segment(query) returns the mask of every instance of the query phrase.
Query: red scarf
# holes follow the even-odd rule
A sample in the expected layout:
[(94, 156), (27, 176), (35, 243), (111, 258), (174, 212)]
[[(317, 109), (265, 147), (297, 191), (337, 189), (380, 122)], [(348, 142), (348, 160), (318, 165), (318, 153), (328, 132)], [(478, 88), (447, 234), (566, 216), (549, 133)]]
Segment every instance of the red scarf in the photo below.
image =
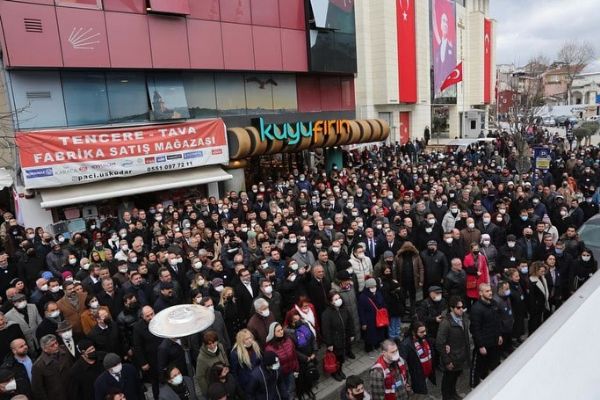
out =
[(426, 378), (430, 376), (433, 371), (432, 356), (430, 346), (427, 340), (423, 339), (420, 343), (417, 339), (414, 343), (415, 348), (423, 369), (424, 375)]
[(408, 375), (407, 367), (401, 357), (399, 361), (388, 364), (383, 357), (383, 355), (381, 355), (372, 368), (381, 368), (384, 376), (384, 400), (396, 400), (397, 396), (396, 394), (398, 390), (406, 390), (406, 384), (408, 380)]

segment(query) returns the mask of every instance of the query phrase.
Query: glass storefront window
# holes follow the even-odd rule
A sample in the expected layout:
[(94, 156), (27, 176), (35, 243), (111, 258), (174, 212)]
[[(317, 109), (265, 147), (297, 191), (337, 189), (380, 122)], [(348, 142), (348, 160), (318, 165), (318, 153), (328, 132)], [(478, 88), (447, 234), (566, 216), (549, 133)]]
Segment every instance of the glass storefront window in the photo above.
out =
[(149, 74), (147, 80), (148, 93), (150, 100), (152, 110), (151, 115), (151, 120), (163, 120), (182, 119), (190, 117), (186, 96), (181, 75), (169, 73)]
[(183, 80), (189, 111), (191, 118), (198, 118), (215, 117), (217, 114), (217, 107), (214, 76), (212, 73), (184, 73)]
[(273, 104), (275, 112), (292, 111), (297, 111), (298, 107), (297, 102), (297, 96), (296, 79), (295, 75), (274, 74), (272, 77), (277, 84), (276, 86), (273, 86)]
[(70, 126), (96, 124), (106, 123), (109, 119), (109, 111), (105, 77), (104, 73), (96, 72), (62, 72), (63, 91), (68, 125)]
[(106, 78), (108, 93), (109, 109), (112, 123), (124, 122), (145, 121), (149, 120), (149, 110), (148, 95), (145, 78), (143, 74), (129, 73), (111, 73), (107, 74)]
[(215, 81), (217, 102), (217, 106), (220, 115), (242, 115), (246, 114), (246, 101), (244, 81), (244, 76), (239, 73), (217, 73), (215, 76)]
[(273, 113), (273, 89), (277, 84), (277, 83), (270, 74), (245, 74), (244, 78), (245, 82), (246, 103), (247, 113), (250, 114), (258, 114)]

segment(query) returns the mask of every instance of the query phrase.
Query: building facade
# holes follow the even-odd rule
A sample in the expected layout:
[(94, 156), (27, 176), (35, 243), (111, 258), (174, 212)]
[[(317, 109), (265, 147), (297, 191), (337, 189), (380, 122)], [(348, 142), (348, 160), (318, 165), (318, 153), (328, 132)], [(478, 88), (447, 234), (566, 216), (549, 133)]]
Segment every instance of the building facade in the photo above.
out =
[(355, 14), (353, 1), (319, 0), (0, 0), (2, 72), (6, 104), (0, 103), (10, 117), (4, 137), (16, 137), (16, 142), (6, 145), (5, 166), (13, 170), (15, 207), (21, 221), (29, 225), (46, 226), (67, 220), (84, 220), (111, 215), (124, 204), (147, 208), (154, 202), (176, 202), (190, 196), (217, 196), (229, 190), (244, 190), (246, 176), (266, 171), (274, 179), (289, 165), (300, 165), (308, 150), (316, 150), (338, 160), (339, 152), (324, 149), (344, 144), (383, 140), (388, 132), (386, 123), (355, 121), (354, 79), (356, 68)]
[[(489, 0), (380, 0), (357, 2), (357, 37), (358, 71), (356, 84), (357, 102), (357, 117), (362, 118), (379, 118), (388, 121), (391, 128), (390, 141), (404, 142), (411, 139), (423, 137), (427, 128), (434, 137), (472, 137), (488, 126), (489, 105), (495, 102), (495, 22), (489, 19)], [(462, 82), (441, 91), (440, 84), (448, 77), (455, 74), (454, 69), (462, 61)]]

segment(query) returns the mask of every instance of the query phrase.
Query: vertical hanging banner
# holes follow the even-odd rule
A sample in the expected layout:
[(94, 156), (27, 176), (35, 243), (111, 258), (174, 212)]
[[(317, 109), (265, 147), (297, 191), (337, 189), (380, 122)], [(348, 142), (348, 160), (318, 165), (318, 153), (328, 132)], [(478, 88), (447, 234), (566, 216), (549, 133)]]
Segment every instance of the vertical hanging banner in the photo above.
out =
[(455, 0), (431, 0), (431, 28), (433, 75), (434, 87), (434, 98), (447, 97), (452, 97), (442, 92), (441, 87), (444, 81), (457, 65), (457, 52), (456, 19)]
[(416, 56), (415, 14), (415, 0), (396, 0), (397, 33), (398, 61), (399, 91), (399, 102), (406, 103), (416, 103), (417, 99), (417, 79)]
[(491, 82), (491, 59), (492, 43), (491, 20), (486, 18), (484, 21), (484, 96), (483, 96), (485, 104), (490, 104)]

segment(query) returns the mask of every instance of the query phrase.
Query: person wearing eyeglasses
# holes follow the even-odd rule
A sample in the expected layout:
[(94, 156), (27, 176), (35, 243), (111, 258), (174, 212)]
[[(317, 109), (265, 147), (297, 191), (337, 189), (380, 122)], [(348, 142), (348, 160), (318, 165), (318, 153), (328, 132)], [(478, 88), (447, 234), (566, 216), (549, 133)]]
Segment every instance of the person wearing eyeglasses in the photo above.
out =
[(443, 318), (439, 326), (436, 341), (436, 348), (440, 357), (441, 365), (443, 372), (441, 388), (443, 400), (448, 400), (460, 398), (457, 393), (456, 388), (457, 381), (463, 370), (470, 368), (470, 348), (469, 321), (464, 314), (465, 309), (463, 300), (458, 296), (452, 296), (449, 300), (449, 312)]

